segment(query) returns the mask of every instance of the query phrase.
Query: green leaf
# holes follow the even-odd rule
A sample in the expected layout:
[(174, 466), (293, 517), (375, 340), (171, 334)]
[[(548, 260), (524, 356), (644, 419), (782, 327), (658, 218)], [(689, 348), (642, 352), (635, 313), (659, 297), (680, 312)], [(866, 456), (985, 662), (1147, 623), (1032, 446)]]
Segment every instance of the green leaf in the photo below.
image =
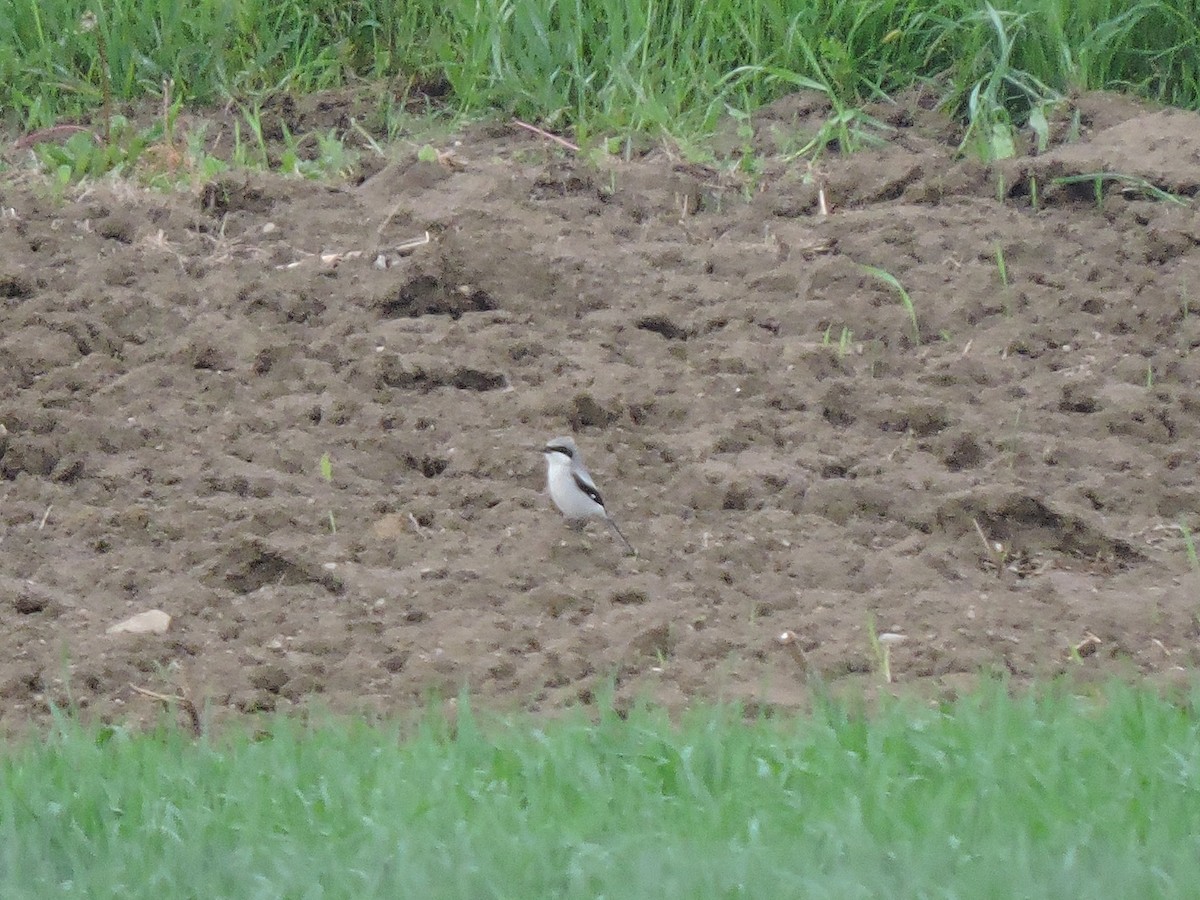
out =
[(1011, 127), (1006, 123), (993, 123), (990, 145), (991, 159), (1008, 159), (1017, 155)]

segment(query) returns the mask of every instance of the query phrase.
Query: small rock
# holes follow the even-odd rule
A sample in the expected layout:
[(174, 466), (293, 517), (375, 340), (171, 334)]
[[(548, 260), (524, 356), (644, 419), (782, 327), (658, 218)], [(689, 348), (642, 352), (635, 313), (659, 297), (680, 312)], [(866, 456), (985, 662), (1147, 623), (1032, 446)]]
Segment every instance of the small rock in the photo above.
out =
[(106, 629), (107, 634), (129, 633), (134, 634), (163, 634), (169, 629), (172, 619), (170, 615), (158, 609), (150, 609), (113, 625)]

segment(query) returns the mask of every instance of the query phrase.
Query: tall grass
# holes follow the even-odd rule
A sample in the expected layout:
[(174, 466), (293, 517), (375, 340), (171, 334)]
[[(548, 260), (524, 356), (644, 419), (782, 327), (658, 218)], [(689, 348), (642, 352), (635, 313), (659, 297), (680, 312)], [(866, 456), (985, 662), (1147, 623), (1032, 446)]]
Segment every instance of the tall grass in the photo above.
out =
[(1200, 725), (1194, 702), (1172, 705), (1144, 691), (1115, 687), (1088, 700), (1060, 692), (1013, 699), (999, 688), (939, 709), (894, 703), (869, 716), (826, 701), (798, 720), (744, 722), (733, 711), (700, 710), (677, 725), (644, 708), (628, 715), (479, 725), (464, 711), (453, 733), (437, 718), (405, 732), (358, 722), (309, 725), (279, 719), (257, 736), (231, 734), (197, 742), (171, 728), (149, 735), (87, 730), (62, 720), (47, 740), (0, 751), (0, 897), (720, 897), (1190, 897), (1200, 877)]
[(452, 103), (465, 112), (496, 107), (560, 127), (702, 134), (729, 105), (746, 111), (802, 84), (815, 86), (843, 105), (895, 92), (918, 80), (937, 79), (953, 112), (965, 114), (971, 94), (988, 85), (1017, 117), (1029, 109), (1030, 91), (1122, 87), (1180, 106), (1200, 106), (1200, 21), (1193, 0), (1000, 0), (990, 5), (972, 0), (821, 0), (792, 4), (779, 0), (490, 0), (374, 0), (337, 4), (305, 0), (0, 0), (0, 103), (15, 127), (34, 128), (85, 112), (98, 104), (102, 85), (96, 35), (79, 27), (84, 12), (94, 13), (108, 45), (113, 92), (123, 101), (156, 94), (169, 77), (182, 97), (199, 103), (284, 89), (305, 91), (361, 79), (391, 79), (396, 92), (415, 86), (450, 85)]

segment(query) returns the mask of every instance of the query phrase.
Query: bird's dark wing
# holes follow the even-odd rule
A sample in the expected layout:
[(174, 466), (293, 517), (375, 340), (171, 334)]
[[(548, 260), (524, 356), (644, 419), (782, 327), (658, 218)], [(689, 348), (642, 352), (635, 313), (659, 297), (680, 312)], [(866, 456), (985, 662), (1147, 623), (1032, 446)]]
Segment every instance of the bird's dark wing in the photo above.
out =
[(572, 472), (572, 476), (575, 483), (578, 488), (600, 506), (604, 508), (605, 504), (596, 486), (588, 479), (581, 477), (578, 472)]

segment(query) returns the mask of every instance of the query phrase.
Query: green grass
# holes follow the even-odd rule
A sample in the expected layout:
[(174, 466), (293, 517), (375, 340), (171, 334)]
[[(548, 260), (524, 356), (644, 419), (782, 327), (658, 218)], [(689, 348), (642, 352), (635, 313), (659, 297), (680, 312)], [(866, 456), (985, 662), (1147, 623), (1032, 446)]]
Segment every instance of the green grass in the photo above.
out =
[(1052, 184), (1064, 186), (1084, 184), (1092, 186), (1094, 199), (1098, 208), (1103, 207), (1104, 185), (1110, 181), (1121, 186), (1123, 190), (1158, 201), (1183, 206), (1188, 206), (1188, 200), (1159, 188), (1143, 177), (1111, 172), (1098, 172), (1052, 178)]
[(913, 344), (918, 347), (921, 343), (920, 330), (916, 315), (915, 307), (911, 297), (897, 278), (886, 270), (871, 265), (862, 265), (861, 268), (866, 272), (890, 287), (897, 293), (910, 324)]
[(308, 725), (277, 719), (257, 738), (234, 732), (196, 742), (172, 728), (146, 735), (90, 730), (60, 719), (48, 740), (7, 747), (0, 760), (0, 894), (6, 897), (695, 897), (1192, 897), (1200, 875), (1200, 724), (1194, 703), (1172, 704), (1143, 690), (1117, 686), (1086, 699), (1059, 689), (1013, 699), (999, 687), (940, 709), (893, 701), (867, 716), (821, 700), (803, 718), (745, 723), (732, 711), (698, 711), (676, 725), (652, 710), (550, 721), (523, 719), (480, 726), (464, 713), (454, 735), (433, 717), (406, 732), (356, 721)]
[[(990, 5), (972, 0), (835, 0), (790, 4), (769, 0), (658, 0), (371, 0), (333, 5), (312, 0), (0, 0), (0, 104), (13, 126), (34, 130), (97, 108), (105, 92), (100, 49), (103, 40), (112, 95), (118, 102), (159, 95), (168, 79), (184, 102), (244, 101), (283, 89), (302, 93), (367, 80), (387, 80), (380, 88), (381, 107), (438, 83), (450, 87), (450, 104), (462, 112), (501, 110), (586, 134), (639, 131), (694, 136), (711, 130), (728, 109), (746, 111), (800, 86), (823, 91), (834, 105), (833, 128), (854, 139), (855, 105), (934, 78), (950, 110), (970, 120), (967, 140), (991, 156), (1005, 154), (1011, 122), (1037, 116), (1046, 101), (1072, 88), (1121, 88), (1184, 107), (1200, 107), (1200, 19), (1191, 0), (998, 0)], [(96, 28), (83, 28), (84, 13), (95, 15)]]

